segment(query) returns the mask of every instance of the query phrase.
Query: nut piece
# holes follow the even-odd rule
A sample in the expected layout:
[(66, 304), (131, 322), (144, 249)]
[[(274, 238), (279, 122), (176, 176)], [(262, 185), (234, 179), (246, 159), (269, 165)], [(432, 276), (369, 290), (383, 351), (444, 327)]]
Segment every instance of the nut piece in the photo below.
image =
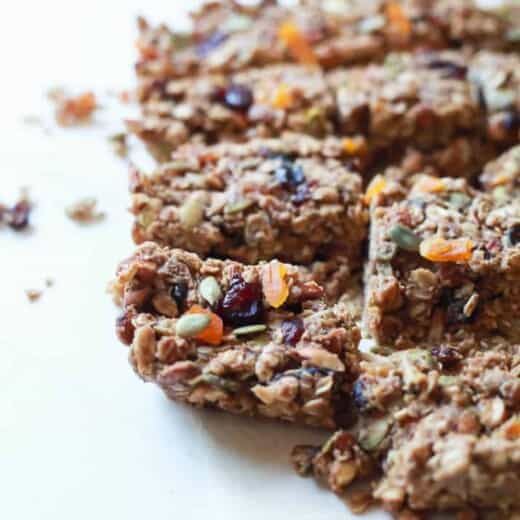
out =
[(208, 276), (201, 281), (199, 285), (199, 292), (202, 298), (208, 302), (212, 306), (216, 304), (222, 297), (222, 291), (219, 285), (217, 280), (212, 276)]
[(190, 196), (184, 203), (179, 210), (179, 219), (183, 226), (189, 229), (196, 226), (202, 222), (204, 215), (203, 195), (195, 193)]
[(262, 324), (257, 324), (259, 325), (253, 325), (241, 327), (234, 330), (233, 329), (233, 334), (236, 336), (244, 336), (258, 333), (263, 332), (267, 330), (267, 326)]
[(185, 315), (178, 320), (176, 324), (176, 334), (181, 337), (194, 337), (210, 325), (211, 317), (205, 314), (200, 314), (194, 313)]

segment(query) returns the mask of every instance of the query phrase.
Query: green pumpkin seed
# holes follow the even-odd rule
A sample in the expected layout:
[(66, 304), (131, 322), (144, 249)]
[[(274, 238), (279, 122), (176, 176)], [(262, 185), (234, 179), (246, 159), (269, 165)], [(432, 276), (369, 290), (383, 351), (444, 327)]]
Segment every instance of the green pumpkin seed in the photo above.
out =
[(233, 333), (236, 336), (243, 336), (263, 332), (267, 329), (267, 325), (258, 324), (257, 325), (253, 325), (241, 327), (234, 330)]
[(456, 209), (459, 210), (463, 209), (468, 206), (471, 202), (470, 197), (463, 193), (455, 192), (449, 195), (449, 199), (448, 201), (451, 206)]
[(499, 203), (509, 202), (510, 198), (510, 194), (508, 192), (507, 188), (504, 186), (499, 186), (495, 188), (494, 189), (492, 193), (493, 198)]
[(389, 236), (398, 247), (404, 250), (414, 252), (418, 251), (421, 240), (411, 229), (401, 224), (397, 224), (391, 228), (389, 232)]
[(451, 376), (441, 375), (438, 380), (439, 385), (446, 387), (451, 386), (453, 386), (459, 384), (460, 380), (459, 378), (455, 376)]
[(195, 194), (188, 198), (179, 210), (179, 218), (184, 227), (188, 228), (192, 228), (196, 226), (202, 222), (204, 215), (204, 207), (203, 202), (200, 196)]
[(220, 300), (222, 296), (222, 292), (218, 282), (213, 276), (208, 276), (201, 281), (199, 285), (199, 292), (202, 298), (208, 302), (212, 306), (216, 304)]
[(211, 320), (209, 316), (205, 314), (200, 314), (195, 313), (191, 314), (187, 314), (183, 316), (177, 321), (175, 330), (177, 335), (181, 337), (192, 337), (203, 331), (210, 323)]
[(246, 199), (241, 199), (231, 203), (226, 204), (226, 205), (224, 210), (226, 214), (231, 214), (238, 213), (248, 208), (253, 205), (253, 201)]
[(208, 384), (214, 386), (223, 390), (234, 392), (238, 390), (240, 385), (236, 382), (222, 378), (213, 374), (206, 373), (196, 377), (190, 381), (190, 385), (195, 386), (203, 383)]
[(368, 427), (366, 432), (361, 436), (360, 441), (360, 446), (366, 451), (374, 451), (382, 442), (386, 436), (391, 426), (390, 419), (384, 418), (374, 422)]

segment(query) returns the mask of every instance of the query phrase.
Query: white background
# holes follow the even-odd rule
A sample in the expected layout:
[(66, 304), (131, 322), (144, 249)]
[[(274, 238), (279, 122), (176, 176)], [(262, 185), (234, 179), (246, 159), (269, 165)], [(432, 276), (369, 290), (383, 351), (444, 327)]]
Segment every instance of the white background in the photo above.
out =
[[(36, 204), (30, 232), (17, 235), (7, 228), (0, 229), (0, 518), (15, 520), (67, 520), (172, 518), (225, 520), (345, 519), (350, 517), (346, 507), (331, 493), (294, 474), (287, 460), (293, 444), (322, 440), (322, 433), (194, 410), (167, 401), (157, 389), (136, 379), (126, 361), (127, 350), (115, 340), (113, 324), (116, 312), (105, 289), (118, 261), (132, 252), (125, 162), (113, 155), (105, 138), (122, 127), (107, 91), (127, 88), (133, 84), (135, 16), (141, 12), (155, 21), (166, 19), (182, 24), (184, 11), (195, 2), (121, 0), (80, 2), (17, 0), (3, 5), (0, 22), (0, 202), (14, 203), (20, 187), (27, 185)], [(84, 129), (59, 130), (53, 123), (45, 93), (48, 88), (62, 85), (76, 92), (91, 88), (102, 98), (105, 108), (98, 113), (96, 124)], [(63, 208), (84, 196), (95, 196), (107, 216), (105, 221), (86, 228), (66, 219)], [(37, 303), (28, 303), (24, 289), (43, 287), (46, 276), (56, 280)], [(42, 116), (49, 131), (23, 124), (24, 115)]]

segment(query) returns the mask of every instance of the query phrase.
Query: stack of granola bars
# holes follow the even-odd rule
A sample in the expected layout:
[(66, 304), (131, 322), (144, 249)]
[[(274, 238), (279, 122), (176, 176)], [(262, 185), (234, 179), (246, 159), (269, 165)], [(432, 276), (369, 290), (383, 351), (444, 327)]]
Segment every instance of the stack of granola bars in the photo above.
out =
[(193, 15), (193, 32), (186, 34), (139, 20), (137, 78), (142, 117), (127, 124), (146, 144), (158, 162), (155, 172), (130, 171), (135, 254), (120, 264), (112, 290), (123, 311), (117, 321), (117, 336), (130, 347), (130, 362), (140, 377), (158, 384), (171, 399), (251, 416), (261, 416), (337, 430), (323, 447), (298, 446), (292, 454), (297, 470), (324, 479), (335, 492), (349, 497), (353, 510), (360, 512), (376, 501), (402, 519), (420, 518), (436, 509), (456, 512), (459, 519), (487, 518), (512, 519), (520, 507), (520, 110), (520, 19), (518, 5), (485, 11), (469, 0), (305, 0), (290, 8), (271, 0), (247, 6), (231, 0), (207, 5)]

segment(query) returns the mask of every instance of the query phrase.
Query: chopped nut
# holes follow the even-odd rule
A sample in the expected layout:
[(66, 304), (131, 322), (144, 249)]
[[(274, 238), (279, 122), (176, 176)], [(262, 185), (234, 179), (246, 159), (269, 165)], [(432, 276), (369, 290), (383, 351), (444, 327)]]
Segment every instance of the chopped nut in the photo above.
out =
[(96, 209), (97, 201), (95, 198), (85, 198), (66, 208), (66, 214), (70, 219), (82, 224), (89, 224), (101, 221), (105, 218), (105, 213), (101, 212)]
[(38, 301), (41, 297), (43, 293), (41, 290), (31, 289), (27, 289), (25, 292), (28, 299), (31, 303)]

